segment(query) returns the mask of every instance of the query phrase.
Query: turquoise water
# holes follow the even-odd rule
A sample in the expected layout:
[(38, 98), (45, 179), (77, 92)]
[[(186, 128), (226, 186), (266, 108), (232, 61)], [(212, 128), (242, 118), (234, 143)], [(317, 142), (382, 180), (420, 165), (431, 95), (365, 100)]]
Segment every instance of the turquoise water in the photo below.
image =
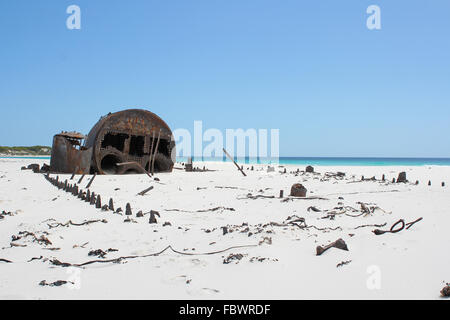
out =
[[(242, 159), (235, 159), (238, 163), (253, 164), (264, 164), (297, 165), (335, 166), (418, 166), (431, 165), (450, 166), (450, 158), (375, 158), (353, 157), (280, 157), (278, 162), (273, 159), (248, 159), (250, 158)], [(204, 161), (229, 161), (227, 158), (203, 158)], [(186, 162), (187, 158), (180, 158), (176, 161)], [(202, 161), (202, 160), (194, 157), (193, 161)]]
[[(236, 159), (238, 163), (253, 164), (268, 164), (305, 165), (328, 166), (418, 166), (431, 165), (450, 166), (450, 158), (375, 158), (353, 157), (280, 157), (278, 162), (273, 159), (256, 159), (252, 158), (240, 159)], [(230, 161), (226, 158), (195, 158), (194, 156), (193, 161)], [(40, 159), (49, 160), (50, 156), (43, 156), (41, 157), (0, 157), (0, 158), (15, 159)], [(179, 162), (187, 162), (187, 157), (180, 157), (176, 159)]]
[(16, 156), (18, 157), (11, 156), (7, 156), (5, 157), (0, 157), (0, 159), (48, 159), (49, 161), (50, 157), (51, 156), (44, 156), (28, 157), (22, 157)]
[(450, 158), (284, 158), (280, 159), (280, 164), (305, 164), (329, 166), (335, 166), (339, 165), (344, 166), (413, 166), (436, 165), (450, 166)]

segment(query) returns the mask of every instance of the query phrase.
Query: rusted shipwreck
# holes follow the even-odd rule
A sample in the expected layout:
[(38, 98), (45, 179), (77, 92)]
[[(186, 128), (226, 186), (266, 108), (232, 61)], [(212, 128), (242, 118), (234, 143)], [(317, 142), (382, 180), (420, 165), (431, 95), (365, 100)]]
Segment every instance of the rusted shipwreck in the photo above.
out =
[(114, 113), (110, 113), (99, 120), (91, 130), (87, 136), (74, 132), (64, 132), (54, 135), (50, 165), (50, 172), (57, 173), (96, 174), (123, 174), (153, 172), (172, 172), (175, 156), (175, 143), (173, 139), (172, 132), (168, 125), (159, 117), (150, 111), (139, 109), (131, 109)]

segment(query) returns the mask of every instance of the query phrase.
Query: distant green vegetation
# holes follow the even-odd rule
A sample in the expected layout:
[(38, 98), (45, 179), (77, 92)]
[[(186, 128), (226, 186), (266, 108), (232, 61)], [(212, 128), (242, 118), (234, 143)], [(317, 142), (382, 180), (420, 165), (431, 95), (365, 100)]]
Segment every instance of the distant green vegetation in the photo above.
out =
[(8, 147), (0, 146), (0, 154), (3, 155), (19, 156), (24, 155), (34, 155), (38, 156), (43, 155), (51, 155), (51, 147), (45, 146), (36, 146), (24, 147), (20, 146), (16, 147)]

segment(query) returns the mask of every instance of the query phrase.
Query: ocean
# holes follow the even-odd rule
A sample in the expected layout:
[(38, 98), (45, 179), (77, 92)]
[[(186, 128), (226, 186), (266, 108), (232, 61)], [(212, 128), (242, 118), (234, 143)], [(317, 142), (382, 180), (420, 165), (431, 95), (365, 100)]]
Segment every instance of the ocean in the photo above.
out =
[[(269, 164), (292, 165), (304, 165), (327, 166), (423, 166), (427, 165), (444, 166), (450, 166), (450, 158), (404, 158), (352, 157), (280, 157), (278, 161), (275, 159), (256, 159), (252, 158), (240, 159), (235, 159), (238, 163), (249, 164)], [(50, 156), (41, 156), (37, 157), (0, 157), (4, 159), (34, 159), (49, 160)], [(193, 161), (230, 161), (226, 158), (197, 158), (193, 157)], [(187, 157), (178, 157), (177, 162), (187, 162)]]
[[(304, 165), (327, 166), (423, 166), (427, 165), (450, 166), (450, 158), (395, 158), (361, 157), (280, 157), (278, 161), (275, 159), (256, 159), (252, 158), (240, 159), (235, 159), (238, 163), (253, 164), (269, 164), (292, 165)], [(230, 161), (226, 158), (200, 158), (200, 159), (193, 157), (193, 161)], [(177, 161), (182, 162), (186, 162), (188, 158), (177, 158)]]

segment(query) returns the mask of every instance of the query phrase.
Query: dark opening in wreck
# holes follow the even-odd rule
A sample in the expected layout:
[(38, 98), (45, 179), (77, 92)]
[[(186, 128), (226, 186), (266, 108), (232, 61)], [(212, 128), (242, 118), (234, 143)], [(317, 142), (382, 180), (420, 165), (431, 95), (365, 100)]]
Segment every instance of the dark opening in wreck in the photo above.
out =
[(92, 128), (87, 137), (77, 133), (62, 133), (54, 136), (50, 172), (86, 174), (90, 173), (107, 174), (119, 174), (142, 173), (146, 171), (161, 172), (171, 172), (174, 164), (172, 157), (175, 153), (175, 143), (172, 138), (172, 132), (166, 123), (155, 114), (146, 110), (136, 109), (131, 109), (109, 114), (101, 118), (97, 124)]

